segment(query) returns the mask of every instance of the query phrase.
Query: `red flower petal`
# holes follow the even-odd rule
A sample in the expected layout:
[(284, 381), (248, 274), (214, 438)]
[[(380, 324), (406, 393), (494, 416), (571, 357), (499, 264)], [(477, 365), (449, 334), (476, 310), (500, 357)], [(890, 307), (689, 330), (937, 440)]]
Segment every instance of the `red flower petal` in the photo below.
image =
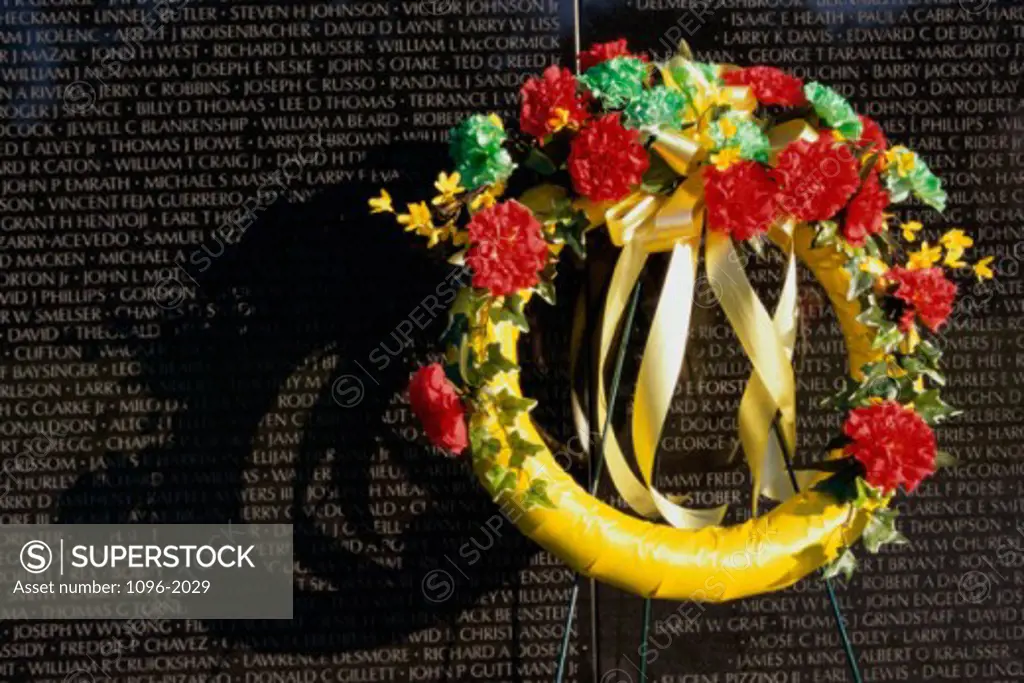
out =
[(894, 401), (885, 401), (878, 404), (855, 409), (849, 414), (842, 431), (852, 442), (844, 446), (844, 452), (852, 456), (863, 465), (866, 471), (865, 478), (868, 483), (889, 492), (901, 486), (908, 491), (914, 490), (923, 479), (935, 471), (936, 441), (933, 431), (920, 415)]
[(520, 128), (524, 132), (540, 139), (550, 134), (563, 125), (578, 127), (589, 117), (585, 98), (577, 92), (576, 80), (569, 70), (554, 65), (547, 67), (541, 76), (528, 79), (521, 88), (521, 101)]
[(844, 238), (850, 243), (856, 246), (862, 246), (867, 235), (880, 233), (884, 226), (884, 210), (889, 205), (890, 197), (879, 181), (877, 171), (872, 171), (847, 207), (842, 229)]
[(535, 286), (539, 280), (538, 272), (545, 266), (550, 251), (543, 235), (542, 227), (527, 207), (516, 201), (507, 201), (490, 207), (475, 214), (468, 225), (470, 247), (467, 253), (466, 260), (473, 272), (473, 286), (489, 290), (493, 295), (507, 295)]
[(709, 229), (730, 234), (734, 239), (745, 240), (768, 231), (777, 213), (775, 197), (778, 189), (764, 167), (753, 161), (743, 161), (733, 164), (723, 172), (712, 166), (706, 167), (703, 172), (705, 183), (705, 200), (708, 216)]
[(628, 130), (621, 125), (619, 113), (612, 113), (594, 120), (573, 139), (568, 162), (569, 171), (575, 191), (593, 201), (616, 201), (628, 194), (633, 186), (640, 182), (649, 165), (649, 159), (636, 131)]
[(782, 211), (804, 221), (827, 220), (839, 212), (857, 189), (860, 183), (858, 162), (847, 145), (836, 142), (826, 129), (813, 144), (802, 139), (791, 143), (779, 154), (777, 165), (771, 175), (779, 186), (779, 206)]
[(956, 284), (948, 280), (943, 270), (937, 267), (911, 270), (900, 267), (894, 267), (885, 276), (897, 285), (894, 295), (906, 304), (900, 323), (903, 330), (907, 332), (913, 324), (915, 316), (929, 329), (934, 332), (946, 321), (952, 312), (957, 290)]
[(728, 85), (739, 86), (744, 85), (750, 87), (756, 99), (762, 104), (795, 107), (802, 106), (807, 103), (803, 88), (804, 84), (802, 80), (774, 67), (759, 66), (726, 71), (722, 76), (723, 81)]
[(468, 437), (464, 407), (454, 385), (448, 379), (441, 364), (435, 363), (419, 369), (414, 375), (409, 386), (410, 403), (412, 410), (423, 426), (428, 439), (435, 445), (456, 454), (461, 453), (468, 445)]

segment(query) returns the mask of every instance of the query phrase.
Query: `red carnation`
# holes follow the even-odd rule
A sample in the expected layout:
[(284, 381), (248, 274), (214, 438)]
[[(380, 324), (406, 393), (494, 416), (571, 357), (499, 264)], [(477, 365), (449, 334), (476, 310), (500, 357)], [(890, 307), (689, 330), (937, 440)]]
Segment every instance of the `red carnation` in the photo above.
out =
[(853, 441), (844, 447), (845, 453), (852, 456), (863, 465), (866, 471), (865, 479), (870, 484), (887, 492), (892, 492), (901, 485), (907, 491), (913, 491), (924, 478), (935, 471), (936, 441), (933, 431), (920, 415), (895, 401), (885, 401), (880, 403), (852, 410), (843, 426), (843, 433)]
[(649, 159), (636, 131), (628, 130), (621, 125), (618, 112), (602, 116), (583, 129), (572, 141), (568, 165), (574, 188), (580, 194), (594, 201), (616, 201), (629, 193), (631, 187), (639, 183), (649, 164)]
[(882, 187), (876, 171), (872, 171), (848, 206), (842, 228), (844, 238), (851, 244), (857, 246), (863, 245), (867, 235), (880, 233), (885, 225), (884, 212), (890, 201), (889, 194)]
[(727, 233), (737, 240), (746, 240), (767, 231), (776, 215), (775, 195), (778, 190), (765, 168), (753, 161), (742, 161), (733, 164), (723, 171), (711, 166), (705, 167), (703, 174), (705, 185), (705, 201), (707, 209), (709, 229)]
[(779, 154), (777, 165), (771, 174), (779, 186), (779, 205), (783, 211), (803, 221), (823, 220), (831, 218), (843, 207), (859, 186), (860, 180), (857, 160), (846, 145), (837, 142), (828, 131), (824, 131), (813, 144), (802, 139), (791, 143)]
[(457, 454), (462, 452), (468, 444), (464, 407), (454, 385), (447, 377), (441, 364), (435, 363), (419, 369), (414, 375), (409, 386), (409, 396), (412, 410), (421, 423), (428, 438), (432, 444)]
[(862, 132), (858, 142), (865, 145), (872, 144), (872, 152), (881, 154), (885, 152), (888, 146), (887, 138), (878, 123), (869, 117), (860, 114), (859, 119), (862, 125)]
[(956, 285), (947, 279), (942, 269), (938, 267), (911, 270), (901, 267), (894, 267), (885, 276), (897, 285), (894, 295), (906, 304), (900, 319), (900, 326), (905, 331), (910, 330), (914, 323), (915, 316), (929, 329), (934, 332), (944, 323), (952, 312), (957, 290)]
[(486, 289), (495, 295), (506, 295), (514, 293), (518, 290), (532, 288), (539, 280), (538, 273), (546, 264), (549, 251), (540, 224), (527, 207), (515, 201), (507, 201), (490, 207), (475, 214), (468, 224), (470, 246), (465, 260), (473, 271), (473, 286)]
[(522, 104), (520, 118), (521, 130), (540, 139), (567, 126), (575, 129), (588, 118), (584, 97), (577, 92), (577, 81), (568, 69), (552, 65), (547, 68), (541, 76), (528, 79), (521, 88)]
[(755, 97), (761, 104), (793, 107), (804, 106), (807, 102), (804, 92), (804, 84), (801, 79), (788, 74), (778, 68), (763, 66), (754, 66), (725, 72), (722, 77), (725, 84), (733, 86), (749, 86), (753, 92)]
[(591, 46), (591, 48), (579, 54), (579, 63), (581, 72), (584, 72), (591, 67), (613, 58), (621, 56), (635, 57), (647, 62), (647, 57), (641, 54), (635, 55), (631, 54), (628, 48), (627, 39), (621, 38), (620, 39), (603, 43), (597, 43)]

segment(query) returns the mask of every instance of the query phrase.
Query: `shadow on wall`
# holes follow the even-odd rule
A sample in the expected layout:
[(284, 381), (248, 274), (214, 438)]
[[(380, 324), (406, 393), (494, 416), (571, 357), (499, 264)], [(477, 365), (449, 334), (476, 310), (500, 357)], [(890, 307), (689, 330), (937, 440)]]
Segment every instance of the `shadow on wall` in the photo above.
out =
[[(507, 524), (495, 535), (482, 527), (497, 510), (473, 485), (464, 462), (443, 458), (400, 436), (401, 422), (383, 419), (407, 384), (410, 370), (423, 359), (422, 351), (435, 349), (447, 315), (439, 315), (422, 331), (414, 326), (412, 346), (365, 382), (362, 400), (351, 408), (342, 407), (349, 394), (337, 394), (336, 381), (357, 368), (382, 341), (395, 351), (394, 329), (454, 269), (437, 253), (427, 253), (422, 240), (403, 233), (390, 218), (367, 217), (366, 200), (380, 189), (365, 182), (326, 189), (304, 205), (277, 201), (200, 278), (196, 301), (165, 312), (158, 338), (128, 342), (126, 353), (140, 364), (141, 395), (181, 406), (172, 414), (158, 411), (149, 418), (150, 430), (171, 435), (137, 451), (104, 453), (106, 468), (85, 473), (60, 497), (56, 516), (61, 523), (177, 522), (202, 523), (240, 522), (258, 471), (253, 462), (254, 445), (271, 433), (265, 416), (282, 412), (277, 399), (293, 374), (311, 356), (336, 354), (340, 360), (318, 380), (318, 394), (301, 427), (278, 427), (276, 434), (301, 432), (298, 443), (259, 451), (289, 454), (274, 468), (287, 473), (287, 481), (277, 484), (278, 516), (260, 521), (294, 523), (296, 565), (304, 571), (305, 581), (295, 580), (293, 621), (207, 622), (212, 632), (259, 650), (293, 652), (336, 651), (369, 648), (395, 642), (475, 603), (483, 593), (514, 581), (537, 548)], [(347, 522), (366, 547), (381, 542), (370, 507), (383, 496), (371, 492), (370, 467), (385, 450), (407, 481), (426, 491), (427, 509), (388, 539), (400, 552), (396, 568), (382, 565), (333, 533), (334, 523)], [(473, 540), (483, 548), (475, 562), (460, 562), (457, 585), (424, 590), (425, 577)], [(319, 519), (308, 489), (331, 451), (328, 497), (343, 512), (341, 519)], [(438, 147), (412, 149), (407, 145), (393, 155), (381, 154), (373, 161), (388, 169), (413, 154), (420, 169), (441, 169), (445, 162)], [(413, 174), (389, 186), (396, 198), (421, 197), (433, 176)], [(110, 353), (110, 344), (96, 344), (85, 353), (95, 361)], [(566, 317), (564, 303), (542, 315)], [(110, 319), (110, 327), (123, 330), (131, 321)]]

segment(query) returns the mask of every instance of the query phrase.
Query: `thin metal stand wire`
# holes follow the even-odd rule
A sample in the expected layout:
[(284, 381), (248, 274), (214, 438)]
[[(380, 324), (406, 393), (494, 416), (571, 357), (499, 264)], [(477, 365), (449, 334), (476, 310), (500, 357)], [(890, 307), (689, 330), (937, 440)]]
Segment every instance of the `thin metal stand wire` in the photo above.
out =
[[(863, 683), (862, 675), (860, 671), (856, 653), (851, 642), (834, 588), (830, 578), (822, 576), (840, 639), (854, 683)], [(790, 480), (795, 492), (799, 493), (800, 489), (793, 466), (791, 456), (786, 447), (778, 422), (778, 414), (772, 424)]]
[(643, 621), (641, 639), (641, 645), (639, 650), (641, 659), (639, 674), (639, 683), (647, 683), (647, 661), (646, 657), (648, 644), (649, 627), (650, 627), (652, 608), (652, 601), (649, 597), (644, 599), (643, 612)]
[[(610, 428), (628, 345), (632, 330), (641, 288), (639, 281), (635, 286), (627, 309), (625, 322), (612, 376), (608, 401), (608, 410), (600, 435), (593, 473), (589, 488), (590, 495), (596, 495), (603, 470), (604, 462), (604, 443)], [(569, 641), (571, 634), (571, 626), (578, 602), (580, 581), (577, 575), (570, 593), (568, 611), (564, 626), (564, 631), (559, 653), (559, 658), (555, 681), (559, 683), (563, 683), (566, 667)], [(603, 369), (597, 368), (598, 373)]]

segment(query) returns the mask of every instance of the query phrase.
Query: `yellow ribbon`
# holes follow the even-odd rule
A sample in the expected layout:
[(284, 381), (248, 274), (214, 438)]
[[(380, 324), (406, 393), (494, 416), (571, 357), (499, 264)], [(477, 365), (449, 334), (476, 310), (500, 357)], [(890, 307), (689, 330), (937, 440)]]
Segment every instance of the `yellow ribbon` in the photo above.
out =
[[(721, 523), (727, 506), (705, 509), (685, 508), (658, 490), (654, 482), (656, 454), (685, 354), (697, 274), (698, 252), (703, 237), (705, 244), (705, 267), (715, 295), (753, 366), (739, 409), (739, 436), (753, 480), (753, 509), (756, 516), (759, 495), (781, 501), (795, 495), (783, 455), (796, 452), (796, 391), (792, 362), (796, 333), (797, 289), (792, 220), (773, 228), (771, 236), (787, 256), (784, 284), (775, 315), (769, 315), (749, 281), (729, 236), (704, 229), (703, 189), (701, 175), (690, 175), (701, 161), (704, 149), (681, 131), (654, 131), (652, 148), (679, 174), (688, 176), (668, 198), (639, 191), (606, 209), (602, 217), (613, 243), (622, 247), (607, 293), (599, 336), (597, 391), (597, 419), (603, 424), (609, 412), (603, 371), (628, 299), (651, 253), (669, 252), (669, 263), (639, 370), (632, 420), (632, 445), (639, 478), (634, 473), (614, 432), (603, 443), (605, 462), (618, 493), (637, 514), (650, 518), (660, 517), (675, 527), (696, 529)], [(804, 121), (792, 121), (769, 130), (773, 158), (788, 143), (799, 138), (813, 140), (817, 133)], [(720, 88), (714, 97), (727, 99), (735, 108), (752, 108), (757, 104), (746, 87)], [(698, 84), (706, 80), (700, 70), (685, 61), (676, 67), (687, 69), (692, 80)], [(677, 87), (668, 68), (662, 72), (669, 87)], [(812, 475), (799, 475), (801, 489)], [(778, 417), (778, 431), (772, 428)]]

